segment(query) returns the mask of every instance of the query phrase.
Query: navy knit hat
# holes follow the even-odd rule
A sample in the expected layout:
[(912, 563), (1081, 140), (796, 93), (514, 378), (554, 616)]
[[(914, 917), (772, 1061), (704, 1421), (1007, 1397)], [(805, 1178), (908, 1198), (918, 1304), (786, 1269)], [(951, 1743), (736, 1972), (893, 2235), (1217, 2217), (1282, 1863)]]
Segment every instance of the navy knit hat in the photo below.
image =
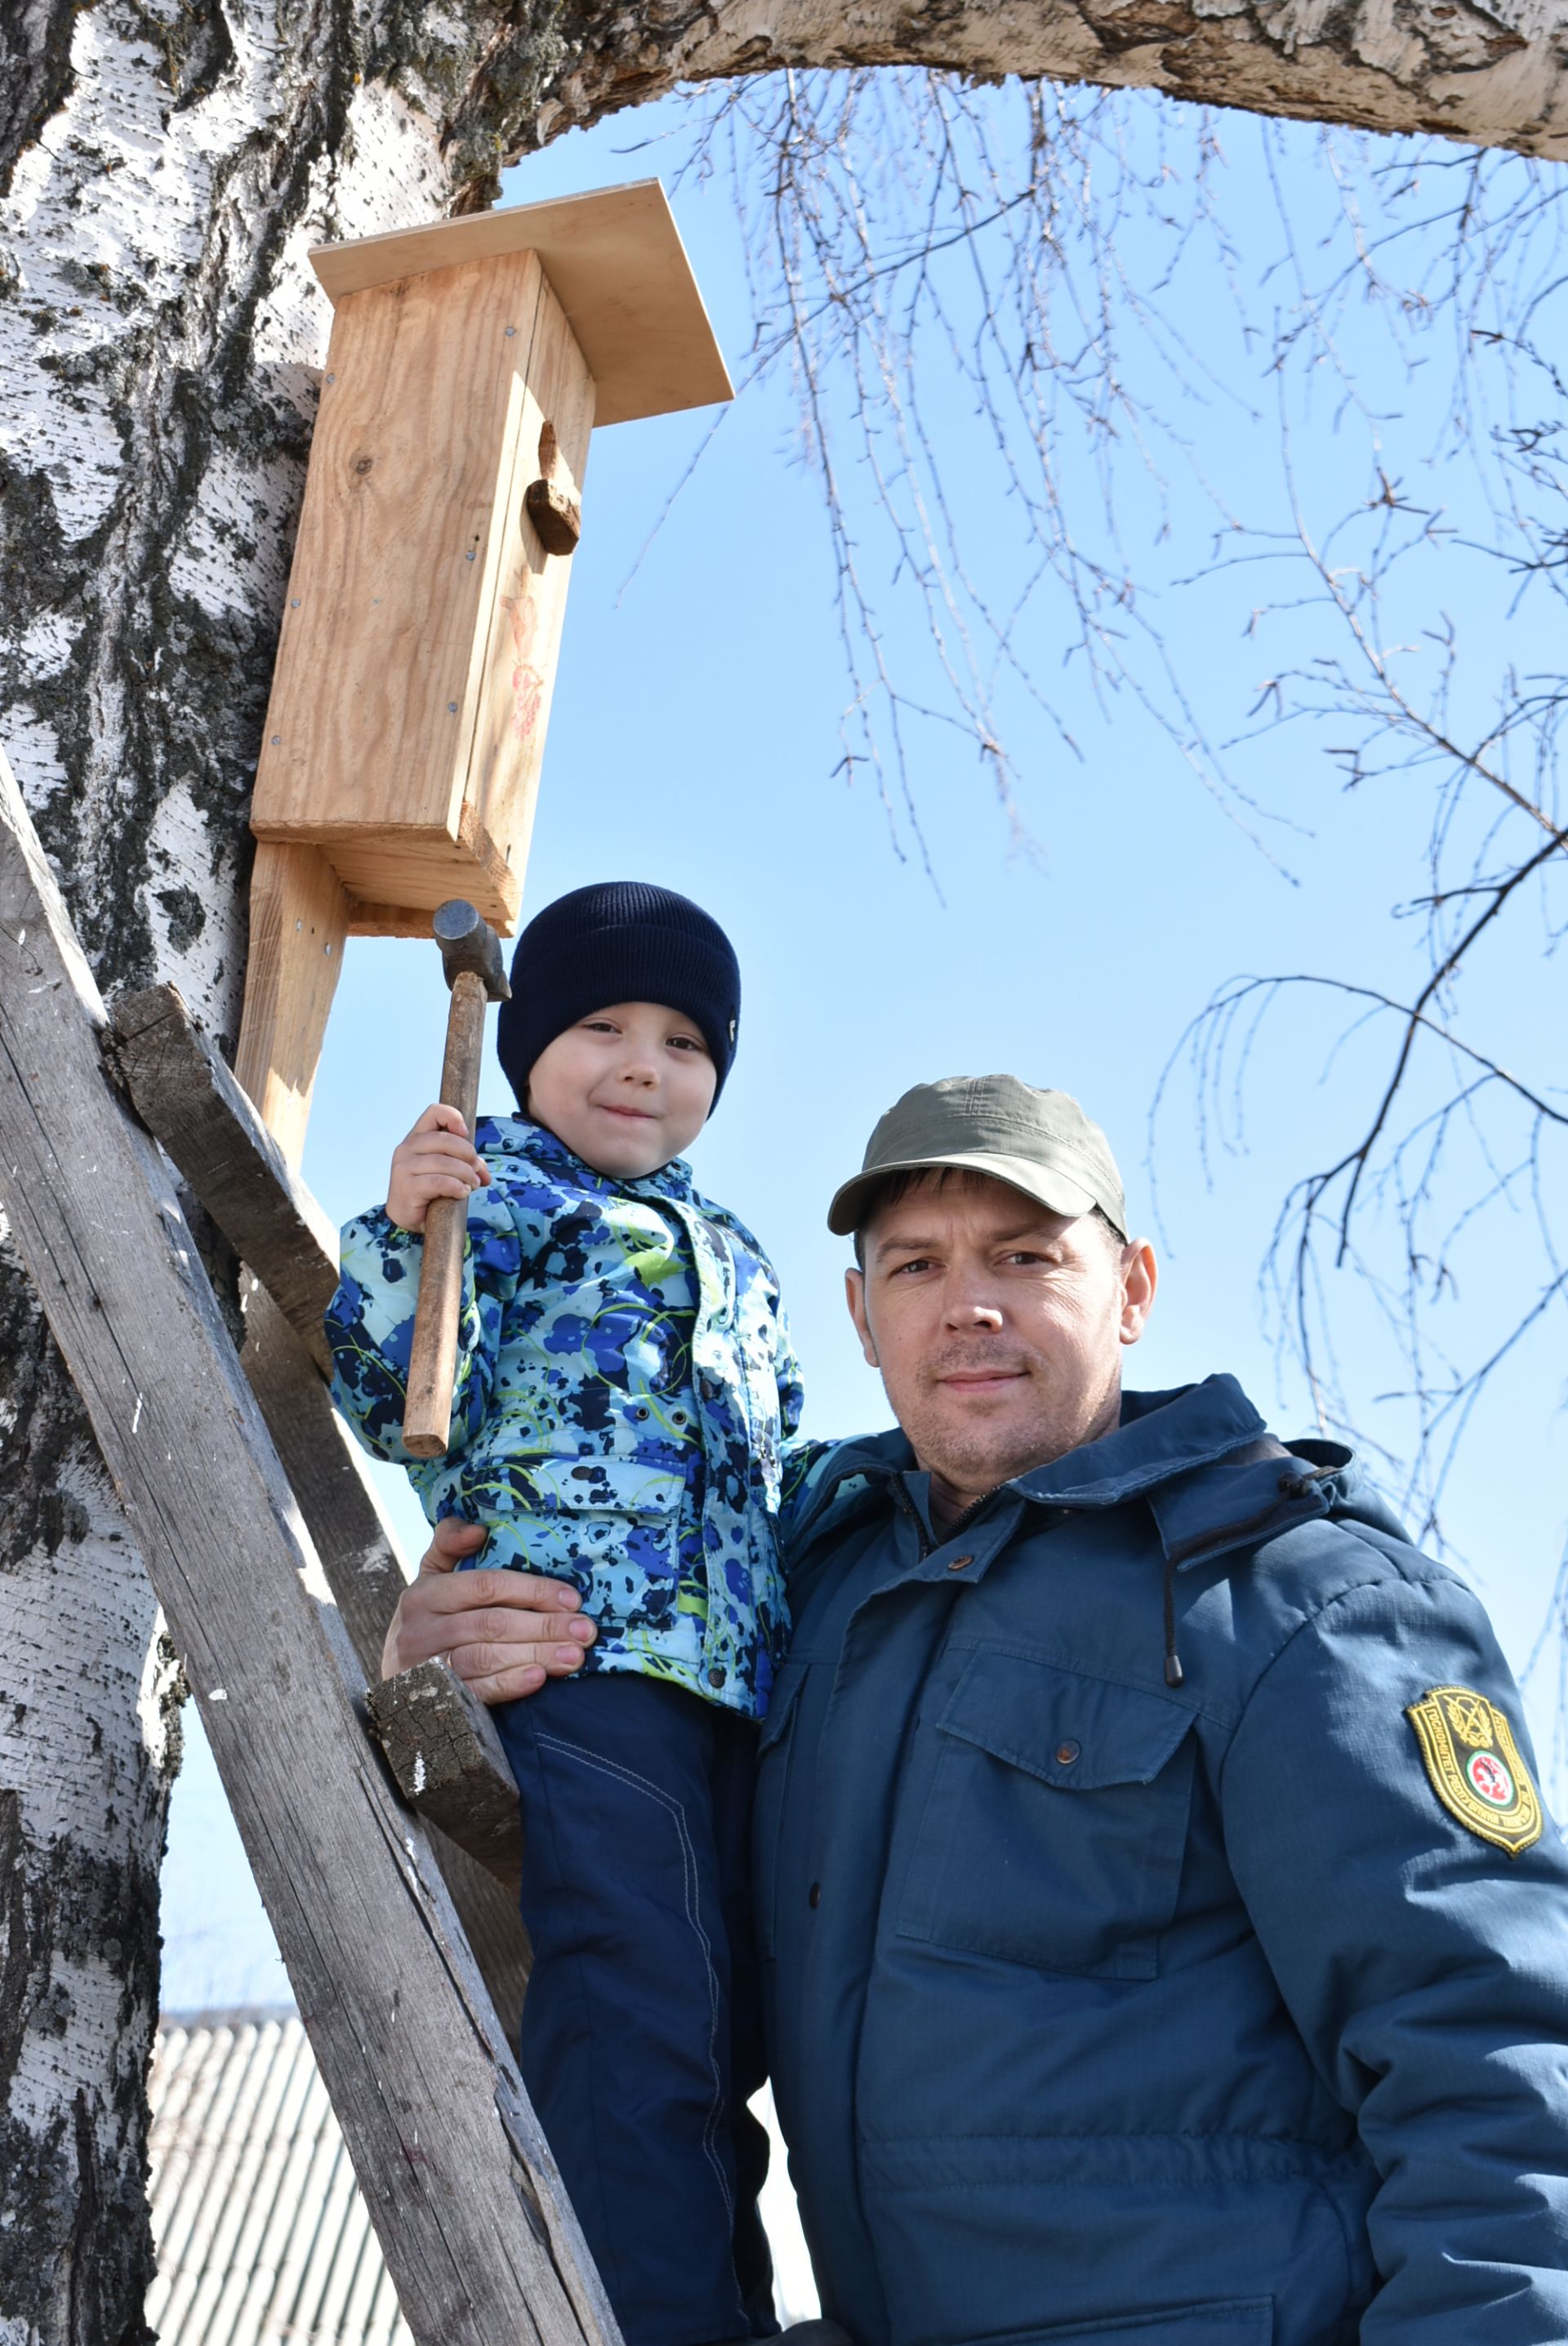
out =
[(511, 967), (511, 999), (499, 1007), (496, 1040), (500, 1063), (522, 1106), (534, 1064), (551, 1042), (580, 1019), (611, 1005), (637, 1000), (663, 1004), (690, 1018), (704, 1036), (717, 1070), (716, 1105), (734, 1058), (740, 1004), (740, 974), (732, 945), (716, 922), (692, 901), (666, 888), (624, 881), (584, 887), (562, 897), (537, 914), (518, 938)]

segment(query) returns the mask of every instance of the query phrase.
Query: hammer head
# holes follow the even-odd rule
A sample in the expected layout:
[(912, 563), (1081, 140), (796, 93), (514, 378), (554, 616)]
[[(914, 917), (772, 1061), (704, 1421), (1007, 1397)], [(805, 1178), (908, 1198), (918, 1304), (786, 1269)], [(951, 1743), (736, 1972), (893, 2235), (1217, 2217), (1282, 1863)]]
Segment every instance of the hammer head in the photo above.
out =
[(454, 899), (444, 902), (433, 915), (433, 933), (441, 949), (445, 976), (449, 988), (460, 972), (471, 972), (484, 981), (489, 999), (497, 1002), (510, 1000), (511, 990), (504, 971), (499, 937), (474, 905), (465, 900)]

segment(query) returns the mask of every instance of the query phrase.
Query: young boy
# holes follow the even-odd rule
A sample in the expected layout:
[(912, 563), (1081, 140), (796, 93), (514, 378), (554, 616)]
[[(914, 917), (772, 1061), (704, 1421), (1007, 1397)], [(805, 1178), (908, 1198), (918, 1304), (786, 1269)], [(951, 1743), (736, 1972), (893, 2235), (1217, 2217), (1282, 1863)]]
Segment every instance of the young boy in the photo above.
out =
[[(745, 2104), (764, 2076), (750, 1910), (748, 1831), (754, 1744), (787, 1625), (775, 1537), (781, 1441), (796, 1430), (801, 1397), (771, 1265), (740, 1222), (697, 1195), (681, 1155), (716, 1105), (735, 1052), (741, 987), (734, 951), (718, 924), (684, 896), (631, 882), (579, 889), (539, 914), (519, 938), (496, 1043), (521, 1115), (481, 1119), (472, 1147), (454, 1110), (430, 1107), (394, 1153), (385, 1203), (346, 1226), (341, 1285), (327, 1315), (337, 1401), (369, 1449), (405, 1464), (433, 1521), (453, 1514), (487, 1527), (482, 1562), (570, 1578), (600, 1632), (580, 1671), (493, 1712), (518, 1782), (526, 1842), (521, 1905), (534, 1951), (520, 2047), (523, 2073), (629, 2346), (691, 2346), (776, 2331), (768, 2249), (756, 2208), (768, 2144)], [(468, 1243), (451, 1449), (442, 1460), (410, 1462), (399, 1439), (425, 1210), (436, 1196), (468, 1196)]]

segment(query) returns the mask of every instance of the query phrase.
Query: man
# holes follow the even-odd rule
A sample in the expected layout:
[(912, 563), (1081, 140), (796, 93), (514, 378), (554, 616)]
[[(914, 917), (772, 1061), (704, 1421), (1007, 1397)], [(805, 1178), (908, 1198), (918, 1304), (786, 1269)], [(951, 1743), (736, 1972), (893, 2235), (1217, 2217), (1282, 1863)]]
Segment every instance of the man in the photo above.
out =
[[(1452, 1575), (1413, 1550), (1338, 1444), (1276, 1442), (1229, 1377), (1157, 1395), (1122, 1392), (1119, 1355), (1140, 1336), (1156, 1292), (1152, 1250), (1128, 1239), (1121, 1183), (1105, 1137), (1066, 1097), (997, 1077), (917, 1087), (884, 1117), (829, 1221), (857, 1242), (849, 1303), (868, 1359), (880, 1367), (900, 1431), (817, 1454), (784, 1524), (795, 1636), (764, 1730), (755, 1822), (757, 1907), (776, 2098), (827, 2313), (863, 2346), (1539, 2346), (1568, 2339), (1568, 1858), (1539, 1803), (1517, 1693), (1480, 1604)], [(399, 1667), (439, 1649), (493, 1697), (556, 1668), (559, 1591), (482, 1574), (419, 1583), (388, 1646)]]

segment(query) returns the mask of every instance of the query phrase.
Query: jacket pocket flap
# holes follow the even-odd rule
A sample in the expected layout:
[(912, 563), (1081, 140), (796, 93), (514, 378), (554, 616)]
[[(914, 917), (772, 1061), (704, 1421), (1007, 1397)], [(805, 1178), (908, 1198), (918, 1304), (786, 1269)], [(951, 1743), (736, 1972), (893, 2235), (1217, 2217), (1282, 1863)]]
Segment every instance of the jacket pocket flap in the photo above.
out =
[(592, 1513), (623, 1515), (630, 1517), (669, 1515), (679, 1507), (686, 1484), (680, 1471), (623, 1457), (569, 1454), (523, 1455), (508, 1461), (508, 1474), (522, 1507), (543, 1515)]
[(942, 1730), (1062, 1790), (1086, 1790), (1151, 1782), (1170, 1760), (1194, 1721), (1192, 1710), (1158, 1693), (1111, 1683), (1016, 1654), (982, 1651), (975, 1653), (937, 1723)]
[(1128, 2316), (1103, 2318), (982, 2341), (980, 2346), (1268, 2346), (1274, 2334), (1273, 2298), (1214, 2302)]

